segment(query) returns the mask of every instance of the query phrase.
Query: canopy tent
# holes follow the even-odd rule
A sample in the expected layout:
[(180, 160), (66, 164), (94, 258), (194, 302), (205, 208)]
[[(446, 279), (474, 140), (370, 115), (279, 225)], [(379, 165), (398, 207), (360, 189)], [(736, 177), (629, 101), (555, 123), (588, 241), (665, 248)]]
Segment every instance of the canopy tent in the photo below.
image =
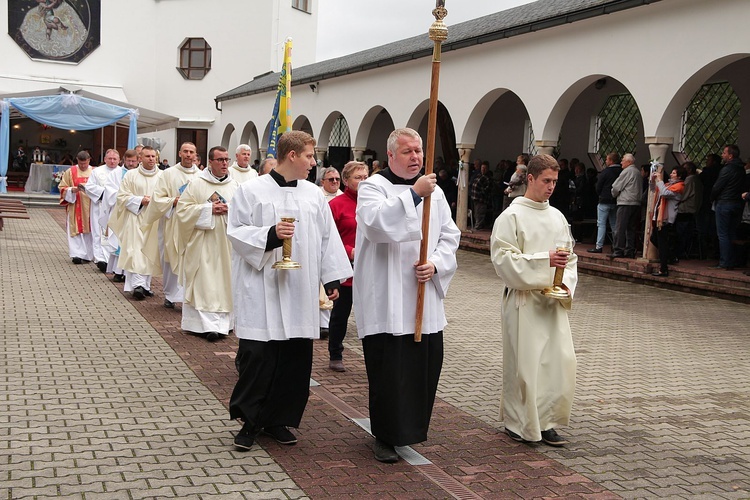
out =
[[(84, 91), (71, 92), (68, 88), (65, 93), (40, 92), (20, 97), (7, 97), (0, 100), (0, 193), (7, 192), (7, 176), (10, 147), (10, 119), (11, 107), (38, 122), (59, 128), (75, 130), (93, 130), (115, 123), (128, 117), (129, 128), (128, 141), (128, 148), (134, 148), (137, 144), (137, 128), (142, 111), (121, 105), (115, 101)], [(144, 110), (148, 118), (146, 125), (155, 126), (177, 121), (176, 117), (165, 115), (151, 111)]]

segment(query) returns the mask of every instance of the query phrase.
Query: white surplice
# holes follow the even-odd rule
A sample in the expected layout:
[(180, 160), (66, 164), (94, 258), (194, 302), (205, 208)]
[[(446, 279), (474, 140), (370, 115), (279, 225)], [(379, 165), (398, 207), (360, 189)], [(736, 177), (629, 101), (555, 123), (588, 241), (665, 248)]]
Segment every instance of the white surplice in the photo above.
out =
[(157, 232), (150, 232), (147, 238), (144, 229), (143, 208), (141, 204), (143, 197), (151, 195), (162, 171), (157, 168), (149, 171), (140, 166), (138, 168), (128, 171), (122, 179), (118, 192), (115, 207), (110, 215), (109, 226), (118, 237), (120, 244), (119, 266), (129, 272), (149, 276), (158, 273), (160, 269), (158, 262), (155, 263), (146, 256), (147, 251), (158, 251)]
[(216, 215), (212, 213), (213, 206), (209, 199), (216, 191), (229, 204), (240, 184), (229, 175), (222, 182), (212, 175), (209, 169), (205, 169), (189, 184), (180, 197), (173, 217), (176, 222), (176, 234), (182, 261), (179, 265), (181, 272), (180, 280), (184, 290), (184, 299), (182, 313), (182, 330), (200, 333), (213, 331), (228, 335), (232, 320), (231, 257), (231, 245), (227, 237), (227, 215)]
[(103, 229), (102, 247), (109, 255), (107, 270), (108, 273), (123, 274), (123, 270), (119, 265), (119, 240), (116, 234), (109, 227), (109, 220), (117, 200), (117, 194), (123, 177), (128, 170), (122, 166), (116, 166), (106, 180), (101, 205), (101, 212), (100, 223)]
[[(296, 187), (282, 186), (270, 174), (240, 185), (230, 205), (227, 234), (233, 246), (232, 267), (232, 281), (235, 318), (235, 334), (241, 339), (264, 341), (298, 338), (319, 339), (319, 285), (351, 277), (352, 269), (334, 222), (328, 205), (318, 187), (304, 180), (298, 181)], [(296, 217), (291, 259), (301, 264), (301, 270), (272, 270), (272, 264), (282, 258), (282, 247), (266, 251), (266, 244), (270, 228), (278, 223), (283, 215)], [(283, 209), (287, 202), (293, 205), (291, 210)]]
[(108, 262), (109, 258), (109, 253), (102, 241), (105, 236), (106, 225), (102, 225), (102, 217), (104, 213), (109, 214), (109, 210), (105, 206), (104, 199), (105, 191), (109, 176), (119, 167), (110, 168), (106, 164), (93, 168), (85, 188), (85, 192), (91, 200), (90, 218), (94, 257), (94, 262)]
[(563, 282), (571, 292), (571, 299), (562, 301), (542, 295), (541, 290), (552, 285), (555, 269), (550, 266), (549, 251), (555, 249), (556, 240), (568, 223), (564, 216), (547, 202), (536, 202), (524, 197), (517, 197), (495, 222), (491, 238), (491, 258), (496, 271), (502, 280), (503, 383), (501, 415), (507, 428), (529, 441), (541, 441), (541, 431), (568, 424), (575, 390), (576, 361), (567, 312), (571, 305), (577, 282), (577, 256), (572, 254), (565, 269)]
[[(419, 260), (423, 202), (416, 206), (411, 187), (405, 184), (392, 184), (384, 175), (375, 175), (359, 184), (356, 215), (357, 225), (354, 266), (353, 299), (359, 338), (380, 333), (397, 335), (414, 334), (417, 286), (413, 264)], [(422, 333), (427, 334), (443, 330), (446, 324), (443, 301), (457, 266), (455, 254), (460, 238), (460, 232), (451, 218), (450, 208), (441, 189), (437, 187), (432, 194), (427, 259), (435, 265), (437, 272), (425, 286)]]

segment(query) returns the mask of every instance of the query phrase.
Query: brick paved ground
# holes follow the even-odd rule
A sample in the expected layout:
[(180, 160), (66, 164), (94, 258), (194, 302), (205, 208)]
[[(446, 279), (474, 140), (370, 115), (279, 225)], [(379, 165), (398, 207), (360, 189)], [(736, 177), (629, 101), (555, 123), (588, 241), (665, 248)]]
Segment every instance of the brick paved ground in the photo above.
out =
[[(3, 308), (0, 356), (7, 358), (0, 385), (0, 496), (15, 498), (32, 495), (119, 498), (166, 496), (199, 497), (240, 492), (249, 498), (342, 497), (439, 498), (628, 497), (684, 497), (747, 498), (750, 494), (749, 366), (743, 332), (748, 306), (584, 276), (572, 318), (579, 363), (578, 384), (572, 427), (564, 431), (574, 442), (564, 450), (517, 444), (504, 437), (498, 417), (501, 364), (498, 300), (499, 282), (485, 256), (462, 252), (447, 304), (450, 325), (446, 331), (446, 360), (429, 440), (415, 447), (432, 465), (381, 465), (371, 459), (370, 437), (349, 419), (366, 416), (366, 380), (358, 341), (348, 338), (344, 374), (328, 372), (325, 343), (317, 341), (313, 377), (316, 382), (295, 447), (283, 447), (264, 439), (247, 455), (231, 451), (231, 438), (239, 425), (226, 419), (225, 405), (235, 380), (232, 360), (237, 344), (232, 337), (214, 345), (179, 331), (179, 312), (163, 309), (160, 296), (140, 303), (132, 302), (92, 266), (73, 266), (66, 257), (64, 235), (59, 231), (60, 211), (32, 210), (32, 220), (7, 225), (0, 237), (0, 286)], [(57, 322), (57, 315), (103, 316), (108, 313), (121, 320), (102, 329), (91, 321)], [(65, 299), (65, 287), (74, 281), (83, 298), (76, 304)]]

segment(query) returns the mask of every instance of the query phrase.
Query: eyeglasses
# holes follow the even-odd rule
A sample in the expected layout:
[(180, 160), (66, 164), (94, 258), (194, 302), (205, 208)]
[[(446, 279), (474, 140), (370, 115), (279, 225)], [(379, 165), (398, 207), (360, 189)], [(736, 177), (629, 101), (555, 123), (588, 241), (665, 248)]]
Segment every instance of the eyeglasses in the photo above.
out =
[(324, 179), (324, 181), (333, 182), (340, 182), (340, 178), (327, 178), (329, 179)]
[(229, 158), (215, 158), (211, 161), (224, 162), (229, 162)]

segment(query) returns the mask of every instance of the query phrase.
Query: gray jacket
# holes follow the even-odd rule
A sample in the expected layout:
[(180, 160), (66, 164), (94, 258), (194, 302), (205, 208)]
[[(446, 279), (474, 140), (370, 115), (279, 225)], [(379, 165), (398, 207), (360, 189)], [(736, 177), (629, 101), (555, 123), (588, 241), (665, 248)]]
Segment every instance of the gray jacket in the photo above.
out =
[(612, 196), (616, 198), (617, 205), (640, 205), (642, 192), (642, 180), (639, 168), (631, 164), (623, 170), (614, 182), (611, 189)]

